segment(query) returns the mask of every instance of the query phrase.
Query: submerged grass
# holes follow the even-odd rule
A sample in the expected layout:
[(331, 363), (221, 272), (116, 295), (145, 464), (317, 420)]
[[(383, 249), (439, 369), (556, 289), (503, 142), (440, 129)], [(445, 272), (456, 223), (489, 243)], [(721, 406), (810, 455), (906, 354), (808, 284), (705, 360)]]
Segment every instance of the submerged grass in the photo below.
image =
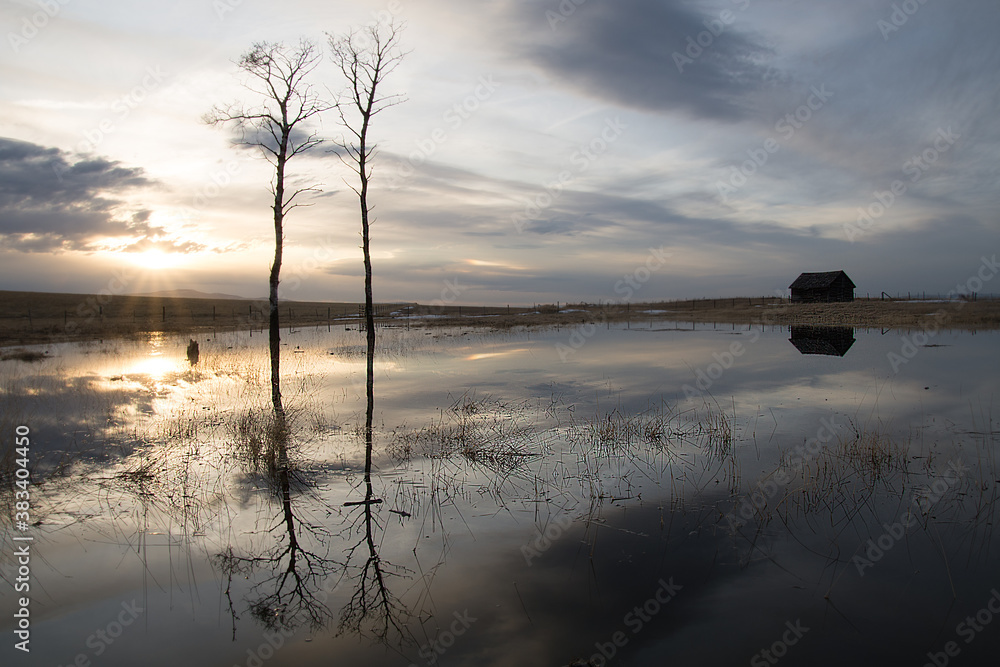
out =
[(597, 416), (579, 427), (578, 434), (582, 440), (596, 447), (610, 451), (620, 447), (634, 445), (666, 446), (670, 439), (678, 435), (672, 423), (673, 416), (669, 411), (657, 410), (636, 414), (627, 414), (617, 408), (601, 416)]
[(44, 359), (49, 358), (47, 354), (39, 351), (23, 349), (14, 349), (0, 354), (0, 361), (10, 361), (15, 360), (30, 363), (40, 361)]
[(603, 414), (599, 413), (590, 419), (573, 423), (569, 431), (569, 438), (571, 442), (593, 448), (599, 453), (610, 455), (633, 447), (668, 448), (694, 444), (714, 459), (722, 459), (732, 454), (734, 443), (733, 425), (736, 418), (706, 403), (702, 408), (680, 411), (670, 406), (664, 401), (640, 412), (627, 412), (619, 406)]
[[(970, 440), (958, 437), (947, 444), (948, 454), (932, 449), (929, 454), (918, 454), (914, 443), (897, 441), (883, 425), (865, 428), (852, 423), (850, 432), (810, 458), (797, 464), (787, 457), (750, 492), (738, 499), (725, 521), (744, 550), (741, 560), (745, 566), (757, 559), (771, 560), (770, 548), (778, 541), (780, 533), (770, 524), (776, 520), (787, 535), (800, 542), (809, 534), (826, 536), (830, 565), (842, 572), (854, 570), (852, 556), (864, 552), (868, 542), (891, 530), (907, 536), (908, 543), (919, 535), (943, 558), (946, 571), (950, 553), (961, 553), (961, 549), (989, 550), (1000, 504), (1000, 481), (995, 462), (997, 442), (993, 435), (975, 434)], [(975, 462), (964, 462), (959, 453), (969, 447), (974, 449)], [(912, 463), (923, 458), (921, 467)]]
[(270, 407), (251, 407), (233, 412), (225, 422), (225, 427), (231, 439), (234, 457), (242, 462), (248, 473), (271, 477), (276, 469), (276, 451), (274, 446), (277, 428), (274, 412)]
[(433, 459), (445, 459), (460, 457), (470, 463), (496, 471), (511, 471), (521, 467), (526, 459), (541, 454), (532, 446), (538, 442), (537, 434), (527, 417), (527, 406), (508, 404), (488, 397), (476, 398), (473, 394), (465, 393), (446, 409), (441, 411), (437, 421), (417, 429), (398, 428), (390, 436), (389, 455), (398, 461), (409, 460), (414, 454)]

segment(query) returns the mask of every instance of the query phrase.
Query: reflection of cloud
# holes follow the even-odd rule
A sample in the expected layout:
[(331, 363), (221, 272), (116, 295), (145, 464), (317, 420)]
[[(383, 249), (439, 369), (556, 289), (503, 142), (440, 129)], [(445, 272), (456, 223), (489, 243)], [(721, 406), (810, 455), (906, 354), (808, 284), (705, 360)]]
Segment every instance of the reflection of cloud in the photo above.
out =
[(465, 361), (473, 361), (500, 357), (504, 357), (530, 351), (528, 348), (520, 348), (516, 349), (508, 350), (502, 352), (480, 353), (473, 354), (465, 357)]

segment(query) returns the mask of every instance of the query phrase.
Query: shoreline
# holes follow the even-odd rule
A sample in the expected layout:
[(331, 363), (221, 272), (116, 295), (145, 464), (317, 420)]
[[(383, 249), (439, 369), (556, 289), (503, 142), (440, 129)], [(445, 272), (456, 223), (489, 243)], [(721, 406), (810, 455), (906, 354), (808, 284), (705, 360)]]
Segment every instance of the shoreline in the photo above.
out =
[[(427, 328), (452, 327), (507, 329), (522, 327), (566, 327), (609, 322), (670, 322), (781, 326), (805, 325), (910, 330), (947, 329), (975, 331), (1000, 329), (1000, 300), (921, 301), (860, 299), (847, 303), (792, 303), (776, 297), (738, 297), (730, 298), (620, 304), (549, 304), (532, 308), (497, 306), (432, 306), (417, 304), (375, 304), (378, 326)], [(0, 292), (0, 347), (121, 338), (159, 332), (169, 334), (198, 334), (267, 329), (268, 302), (249, 300), (53, 294), (22, 292)], [(282, 301), (280, 307), (282, 329), (321, 326), (359, 327), (362, 321), (360, 304)]]

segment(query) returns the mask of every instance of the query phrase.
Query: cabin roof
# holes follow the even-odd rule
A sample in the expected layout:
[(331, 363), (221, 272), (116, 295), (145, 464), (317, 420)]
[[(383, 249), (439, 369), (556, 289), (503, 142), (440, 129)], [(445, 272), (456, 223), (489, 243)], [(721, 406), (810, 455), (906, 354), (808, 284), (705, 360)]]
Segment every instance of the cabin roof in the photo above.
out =
[(829, 287), (842, 276), (845, 278), (852, 288), (857, 287), (846, 274), (843, 270), (838, 271), (811, 273), (803, 273), (790, 285), (790, 289), (820, 289)]

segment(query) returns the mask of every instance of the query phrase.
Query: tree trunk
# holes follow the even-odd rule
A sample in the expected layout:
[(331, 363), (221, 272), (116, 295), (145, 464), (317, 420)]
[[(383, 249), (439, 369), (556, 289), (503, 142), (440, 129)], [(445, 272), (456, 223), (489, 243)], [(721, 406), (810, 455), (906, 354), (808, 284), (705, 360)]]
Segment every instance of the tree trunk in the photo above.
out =
[(269, 279), (269, 340), (271, 375), (271, 397), (276, 420), (280, 422), (280, 427), (284, 429), (284, 414), (280, 389), (280, 328), (278, 294), (279, 279), (282, 260), (283, 239), (284, 177), (285, 157), (284, 153), (285, 141), (277, 158), (274, 203), (273, 209), (274, 217), (275, 247), (274, 259), (271, 267)]
[[(373, 368), (376, 339), (373, 303), (372, 268), (370, 252), (370, 229), (369, 210), (367, 202), (368, 184), (368, 176), (366, 170), (366, 137), (370, 116), (371, 102), (370, 98), (369, 103), (369, 111), (363, 116), (362, 129), (360, 135), (360, 149), (358, 162), (361, 185), (359, 195), (362, 225), (363, 257), (365, 272), (365, 311), (367, 335), (367, 393), (369, 413), (372, 409), (374, 398), (374, 375)], [(366, 438), (370, 444), (371, 438), (371, 420), (369, 415), (366, 431)]]

